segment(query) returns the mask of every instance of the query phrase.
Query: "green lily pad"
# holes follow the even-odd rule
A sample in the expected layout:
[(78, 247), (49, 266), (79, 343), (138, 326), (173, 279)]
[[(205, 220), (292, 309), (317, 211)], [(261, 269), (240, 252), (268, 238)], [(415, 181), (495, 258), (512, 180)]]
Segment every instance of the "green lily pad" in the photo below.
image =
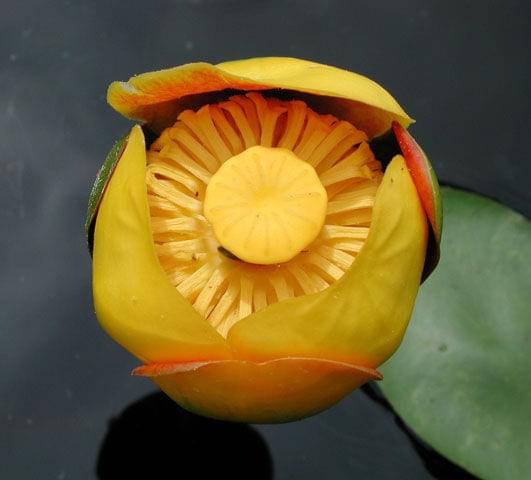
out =
[(518, 479), (531, 478), (531, 223), (524, 217), (484, 197), (449, 188), (443, 188), (445, 227), (442, 245), (441, 261), (437, 269), (421, 288), (412, 321), (402, 345), (394, 357), (383, 366), (384, 380), (379, 385), (397, 412), (415, 432), (443, 455), (472, 473), (484, 479)]

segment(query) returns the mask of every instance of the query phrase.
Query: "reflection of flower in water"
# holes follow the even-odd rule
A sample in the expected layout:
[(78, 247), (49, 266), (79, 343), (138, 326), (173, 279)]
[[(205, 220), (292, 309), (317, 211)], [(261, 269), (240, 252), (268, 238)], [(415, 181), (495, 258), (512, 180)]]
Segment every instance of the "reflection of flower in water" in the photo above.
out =
[[(258, 432), (248, 425), (218, 421), (195, 415), (184, 410), (162, 393), (154, 393), (129, 406), (117, 417), (112, 419), (107, 433), (100, 448), (96, 468), (97, 477), (101, 480), (130, 479), (138, 478), (147, 479), (169, 478), (173, 479), (206, 478), (219, 478), (269, 480), (273, 478), (273, 469), (271, 457), (267, 446)], [(238, 452), (237, 458), (233, 455)]]

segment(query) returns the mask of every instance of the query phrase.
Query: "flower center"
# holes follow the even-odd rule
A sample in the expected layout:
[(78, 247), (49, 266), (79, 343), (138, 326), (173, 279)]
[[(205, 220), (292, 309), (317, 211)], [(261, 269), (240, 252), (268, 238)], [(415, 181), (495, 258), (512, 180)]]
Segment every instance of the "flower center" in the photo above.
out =
[(198, 111), (184, 110), (175, 123), (164, 131), (147, 152), (146, 180), (155, 252), (170, 282), (219, 333), (226, 337), (231, 327), (241, 319), (278, 301), (321, 291), (340, 279), (361, 250), (369, 231), (375, 195), (382, 178), (381, 166), (370, 151), (366, 134), (347, 122), (328, 115), (319, 115), (300, 100), (283, 101), (251, 92), (214, 104), (203, 105)]
[(316, 238), (322, 227), (326, 216), (327, 198), (326, 192), (313, 168), (307, 163), (299, 159), (288, 149), (254, 146), (226, 161), (213, 176), (206, 189), (203, 213), (212, 226), (216, 237), (222, 246), (240, 259), (250, 263), (267, 265), (285, 262), (293, 258)]

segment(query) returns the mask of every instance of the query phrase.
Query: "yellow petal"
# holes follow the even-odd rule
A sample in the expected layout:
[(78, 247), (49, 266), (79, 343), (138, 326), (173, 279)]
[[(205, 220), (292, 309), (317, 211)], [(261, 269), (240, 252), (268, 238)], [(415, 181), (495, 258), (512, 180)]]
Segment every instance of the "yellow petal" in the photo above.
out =
[(154, 250), (147, 199), (145, 176), (146, 155), (144, 137), (140, 126), (135, 126), (130, 133), (127, 144), (104, 194), (96, 220), (93, 257), (93, 290), (96, 313), (103, 328), (124, 347), (145, 362), (155, 362), (231, 358), (231, 352), (226, 342), (193, 308), (171, 285), (160, 265)]
[(283, 358), (261, 363), (233, 360), (205, 362), (146, 365), (135, 370), (134, 374), (150, 377), (165, 392), (180, 405), (189, 410), (207, 416), (224, 420), (257, 423), (287, 422), (317, 413), (331, 406), (353, 390), (369, 380), (382, 378), (381, 374), (373, 369), (327, 360), (307, 358)]
[(412, 121), (392, 96), (378, 84), (361, 75), (330, 66), (300, 59), (279, 57), (265, 57), (221, 63), (215, 66), (207, 63), (193, 63), (131, 77), (128, 82), (114, 82), (110, 85), (107, 98), (112, 107), (129, 118), (145, 121), (158, 130), (172, 123), (182, 110), (214, 101), (217, 97), (213, 93), (227, 89), (250, 90), (282, 89), (295, 92), (318, 111), (329, 113), (352, 123), (372, 137), (390, 128), (393, 119), (407, 127)]
[(340, 280), (322, 292), (279, 302), (238, 322), (229, 332), (228, 340), (238, 357), (256, 361), (293, 356), (323, 358), (372, 367), (379, 365), (393, 353), (400, 343), (408, 323), (421, 278), (427, 242), (427, 222), (416, 189), (402, 156), (396, 156), (389, 164), (376, 197), (371, 229), (366, 242), (353, 265)]

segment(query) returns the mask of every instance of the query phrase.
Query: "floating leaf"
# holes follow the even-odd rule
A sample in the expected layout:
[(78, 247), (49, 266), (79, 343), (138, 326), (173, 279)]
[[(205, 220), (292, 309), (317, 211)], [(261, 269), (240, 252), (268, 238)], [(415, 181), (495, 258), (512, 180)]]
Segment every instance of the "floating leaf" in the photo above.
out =
[(385, 379), (380, 385), (395, 409), (416, 432), (442, 454), (476, 475), (486, 479), (531, 479), (531, 221), (489, 199), (445, 187), (443, 194), (445, 230), (439, 267), (421, 289), (412, 322), (402, 345), (396, 355), (382, 367)]

